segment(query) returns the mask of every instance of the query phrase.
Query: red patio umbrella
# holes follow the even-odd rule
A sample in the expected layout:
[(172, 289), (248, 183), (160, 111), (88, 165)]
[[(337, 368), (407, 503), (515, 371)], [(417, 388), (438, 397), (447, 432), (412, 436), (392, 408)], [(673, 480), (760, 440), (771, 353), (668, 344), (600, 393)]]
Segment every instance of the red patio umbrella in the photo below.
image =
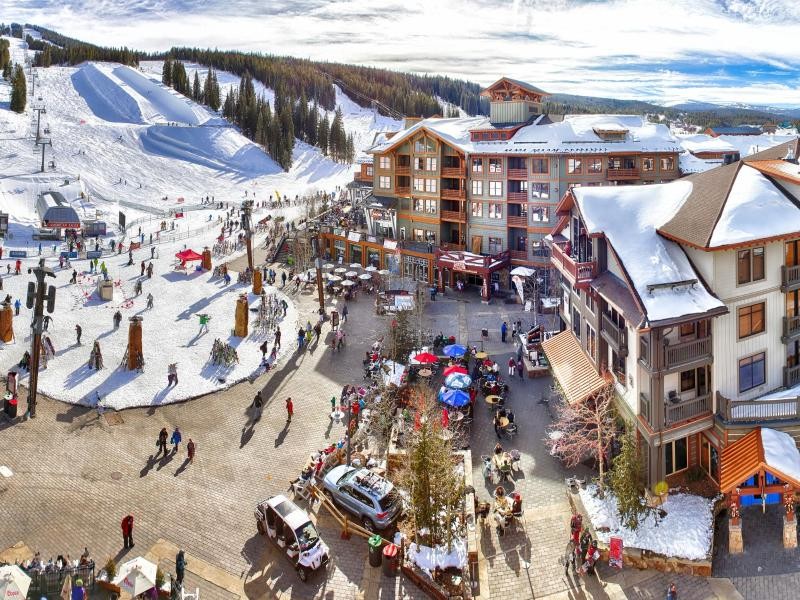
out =
[(490, 359), (486, 359), (483, 361), (483, 365), (486, 366), (491, 366), (495, 363)]
[(446, 377), (452, 373), (468, 374), (468, 370), (464, 367), (460, 365), (452, 365), (443, 370), (443, 375)]
[(424, 352), (414, 356), (413, 359), (421, 363), (430, 364), (438, 362), (438, 357), (428, 352)]

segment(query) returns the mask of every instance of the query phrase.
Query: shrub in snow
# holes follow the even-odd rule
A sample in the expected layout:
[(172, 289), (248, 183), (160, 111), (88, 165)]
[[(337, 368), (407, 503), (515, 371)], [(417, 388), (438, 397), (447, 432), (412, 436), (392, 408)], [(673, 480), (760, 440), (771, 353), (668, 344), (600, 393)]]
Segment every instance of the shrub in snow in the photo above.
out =
[(622, 438), (622, 445), (620, 454), (613, 459), (613, 468), (611, 472), (609, 481), (611, 489), (617, 498), (618, 515), (621, 523), (631, 530), (637, 530), (640, 520), (646, 512), (646, 508), (643, 502), (643, 486), (641, 481), (642, 463), (641, 456), (633, 430), (628, 430)]

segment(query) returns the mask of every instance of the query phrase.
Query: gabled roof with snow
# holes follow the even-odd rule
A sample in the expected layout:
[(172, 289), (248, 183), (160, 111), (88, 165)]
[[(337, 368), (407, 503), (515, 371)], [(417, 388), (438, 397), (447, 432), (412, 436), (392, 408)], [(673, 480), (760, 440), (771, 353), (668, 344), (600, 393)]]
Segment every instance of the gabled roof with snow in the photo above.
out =
[(481, 93), (482, 96), (486, 96), (490, 95), (491, 90), (504, 82), (507, 82), (513, 85), (535, 94), (546, 95), (551, 95), (548, 93), (535, 86), (525, 82), (507, 77), (503, 77), (492, 84), (486, 87)]
[(689, 152), (685, 151), (679, 155), (679, 169), (682, 174), (691, 174), (702, 173), (719, 166), (725, 164), (722, 158), (705, 159), (695, 156)]
[(698, 135), (688, 138), (681, 139), (681, 146), (692, 153), (711, 152), (737, 152), (738, 150), (729, 142), (723, 139), (713, 137), (706, 135)]
[(483, 128), (489, 126), (489, 117), (452, 118), (448, 119), (431, 117), (418, 122), (388, 139), (380, 140), (366, 151), (372, 153), (382, 153), (410, 139), (419, 132), (428, 132), (440, 138), (448, 144), (467, 153), (472, 150), (472, 143), (470, 139), (470, 130)]
[(717, 127), (709, 128), (710, 130), (719, 135), (758, 135), (762, 132), (761, 128), (749, 126), (736, 126), (734, 127)]
[[(670, 218), (692, 192), (692, 184), (685, 179), (673, 183), (644, 186), (579, 187), (571, 190), (589, 234), (603, 234), (621, 263), (628, 279), (640, 301), (651, 324), (724, 309), (724, 304), (707, 290), (682, 249), (678, 244), (664, 238), (657, 233), (657, 228)], [(692, 280), (697, 283), (672, 287), (668, 285)], [(666, 286), (651, 290), (648, 286)]]

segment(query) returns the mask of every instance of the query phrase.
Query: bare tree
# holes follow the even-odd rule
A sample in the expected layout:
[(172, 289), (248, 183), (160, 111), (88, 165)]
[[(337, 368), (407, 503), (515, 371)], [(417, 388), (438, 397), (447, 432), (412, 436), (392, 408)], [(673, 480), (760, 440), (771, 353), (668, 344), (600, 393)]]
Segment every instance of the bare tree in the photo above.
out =
[(295, 234), (291, 247), (291, 252), (296, 271), (302, 271), (311, 267), (313, 263), (313, 254), (310, 240), (306, 233), (298, 231)]
[(573, 468), (591, 456), (596, 460), (599, 471), (599, 487), (603, 489), (605, 472), (605, 456), (616, 433), (615, 412), (613, 406), (613, 388), (609, 383), (592, 397), (571, 403), (565, 401), (557, 407), (556, 418), (548, 429), (547, 443), (552, 454), (560, 458), (568, 468)]

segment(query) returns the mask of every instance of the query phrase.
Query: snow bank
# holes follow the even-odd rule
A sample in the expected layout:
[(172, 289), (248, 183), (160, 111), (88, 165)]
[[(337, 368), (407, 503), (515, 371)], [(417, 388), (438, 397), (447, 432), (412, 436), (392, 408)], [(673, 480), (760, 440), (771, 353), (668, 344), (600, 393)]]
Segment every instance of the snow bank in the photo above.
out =
[(764, 458), (766, 463), (782, 474), (792, 478), (796, 481), (800, 481), (800, 453), (792, 437), (787, 433), (767, 428), (761, 428), (761, 435), (762, 443), (764, 450)]
[(119, 82), (112, 79), (106, 71), (102, 70), (94, 63), (84, 63), (71, 76), (72, 84), (94, 114), (99, 118), (109, 122), (137, 124), (145, 123), (141, 108), (137, 102), (131, 95), (121, 88)]
[(198, 127), (177, 127), (162, 125), (151, 125), (142, 131), (140, 138), (143, 148), (148, 152), (162, 156), (190, 162), (213, 169), (248, 174), (252, 176), (267, 175), (281, 172), (281, 168), (259, 147), (232, 128)]
[(624, 546), (648, 550), (662, 555), (693, 560), (707, 559), (711, 551), (711, 545), (713, 538), (713, 502), (702, 497), (684, 493), (669, 495), (661, 508), (667, 513), (665, 517), (657, 521), (653, 515), (648, 516), (635, 532), (624, 527), (619, 521), (616, 498), (610, 491), (606, 491), (604, 498), (596, 497), (597, 485), (590, 485), (579, 491), (580, 497), (600, 541), (608, 545), (611, 536), (622, 537)]
[(426, 572), (431, 575), (435, 568), (446, 569), (451, 567), (462, 569), (466, 567), (467, 561), (467, 550), (466, 541), (459, 539), (454, 539), (452, 546), (452, 552), (447, 552), (447, 546), (438, 546), (434, 548), (410, 543), (408, 547), (408, 556), (413, 563)]

